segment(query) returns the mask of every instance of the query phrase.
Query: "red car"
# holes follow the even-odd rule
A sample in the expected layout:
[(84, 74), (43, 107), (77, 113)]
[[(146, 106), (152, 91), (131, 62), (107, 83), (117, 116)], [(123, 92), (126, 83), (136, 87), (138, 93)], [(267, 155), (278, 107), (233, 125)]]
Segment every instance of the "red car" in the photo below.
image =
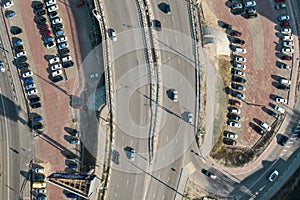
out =
[(231, 36), (235, 36), (239, 37), (243, 34), (241, 32), (233, 30), (230, 34)]
[(290, 26), (290, 23), (287, 21), (283, 22), (280, 24), (281, 27), (285, 27)]
[(85, 5), (85, 2), (83, 1), (78, 1), (76, 4), (76, 8), (77, 8), (81, 7)]
[(44, 37), (49, 36), (53, 33), (49, 30), (44, 30), (42, 33), (43, 38)]
[(292, 57), (287, 55), (285, 55), (280, 58), (283, 60), (287, 60), (288, 61), (292, 60)]
[(276, 3), (285, 2), (285, 0), (275, 0)]
[(48, 30), (49, 29), (49, 25), (45, 24), (42, 24), (42, 25), (38, 27), (43, 30)]
[(238, 107), (242, 107), (241, 101), (240, 103), (239, 101), (232, 99), (230, 99), (229, 102), (232, 106)]
[(237, 144), (238, 143), (234, 140), (228, 139), (223, 142), (227, 145), (229, 145), (236, 146)]

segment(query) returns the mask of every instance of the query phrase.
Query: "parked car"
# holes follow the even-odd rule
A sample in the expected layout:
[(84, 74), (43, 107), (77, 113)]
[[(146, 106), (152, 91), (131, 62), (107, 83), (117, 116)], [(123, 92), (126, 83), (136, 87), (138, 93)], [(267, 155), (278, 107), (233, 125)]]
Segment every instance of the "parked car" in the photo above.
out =
[(268, 178), (270, 182), (272, 182), (276, 179), (279, 174), (280, 173), (276, 170), (274, 170), (270, 175)]
[(278, 84), (277, 86), (276, 84), (276, 88), (282, 90), (288, 90), (286, 91), (290, 90), (290, 86), (287, 86), (282, 84)]
[(0, 70), (1, 72), (5, 72), (5, 69), (3, 61), (0, 61)]
[(237, 145), (237, 142), (235, 140), (229, 139), (227, 140), (226, 140), (223, 142), (227, 145), (231, 145), (233, 146)]
[(58, 50), (59, 53), (61, 57), (65, 56), (66, 54), (70, 53), (70, 50), (67, 48), (62, 49)]
[(59, 30), (55, 32), (55, 36), (58, 37), (64, 34), (64, 31), (63, 30)]
[(80, 140), (77, 138), (73, 138), (70, 140), (70, 144), (80, 144)]
[(255, 15), (256, 14), (256, 10), (255, 7), (248, 7), (250, 8), (246, 8), (245, 11), (246, 14)]
[(251, 7), (257, 6), (256, 5), (256, 1), (248, 1), (244, 3), (244, 5), (246, 8)]
[(44, 24), (47, 20), (45, 17), (41, 16), (36, 16), (34, 19), (36, 23), (40, 24)]
[(64, 62), (72, 61), (72, 57), (68, 55), (62, 58), (63, 63)]
[(291, 28), (285, 27), (286, 28), (281, 28), (281, 33), (284, 34), (291, 34)]
[(241, 32), (234, 30), (233, 29), (230, 33), (231, 36), (233, 36), (239, 37), (243, 34)]
[(56, 4), (56, 0), (46, 0), (46, 6), (49, 7)]
[(69, 47), (69, 44), (67, 42), (63, 42), (59, 44), (58, 45), (58, 49), (61, 49), (59, 50)]
[(49, 61), (50, 64), (54, 64), (60, 62), (60, 58), (56, 56), (56, 57), (51, 58)]
[(193, 116), (192, 113), (189, 112), (187, 116), (188, 118), (188, 123), (191, 124), (192, 124), (193, 120)]
[(204, 169), (202, 169), (202, 172), (207, 176), (212, 179), (216, 179), (218, 177), (216, 175)]
[(32, 126), (34, 127), (32, 127), (34, 130), (38, 130), (43, 129), (44, 125), (43, 127), (43, 124), (39, 123)]
[(242, 93), (238, 92), (233, 92), (232, 96), (240, 99), (244, 99), (245, 97)]
[(114, 30), (112, 30), (111, 33), (111, 38), (113, 41), (117, 41), (116, 31)]
[(49, 13), (54, 11), (58, 10), (58, 6), (57, 5), (53, 5), (49, 7), (48, 6), (48, 11)]
[(54, 12), (50, 12), (49, 15), (50, 19), (53, 19), (59, 16), (58, 12), (56, 11), (52, 11)]
[(23, 57), (21, 56), (26, 56), (26, 52), (24, 51), (20, 51), (22, 52), (17, 53), (15, 57), (16, 58)]
[(65, 42), (69, 39), (65, 36), (61, 36), (63, 37), (59, 37), (57, 40), (57, 43), (60, 43)]
[(16, 39), (13, 43), (14, 48), (15, 47), (23, 44), (22, 40), (18, 38), (19, 39)]
[(264, 131), (261, 127), (257, 126), (256, 127), (255, 125), (254, 130), (262, 136), (265, 136), (266, 135), (266, 131)]
[(231, 8), (234, 10), (235, 9), (239, 9), (243, 8), (242, 4), (240, 3), (235, 3), (237, 4), (233, 4)]
[(285, 0), (275, 0), (275, 3), (279, 3), (283, 2), (284, 4)]
[(42, 107), (41, 106), (41, 103), (39, 102), (35, 103), (34, 103), (30, 105), (33, 109), (38, 108)]
[(55, 47), (56, 43), (52, 41), (49, 42), (45, 44), (47, 49), (49, 49)]
[(240, 120), (240, 116), (237, 115), (232, 113), (230, 113), (227, 115), (228, 119), (236, 121), (239, 121)]
[(246, 53), (246, 49), (239, 47), (236, 46), (234, 49), (235, 52), (238, 53)]
[(232, 29), (232, 25), (228, 24), (229, 23), (222, 22), (222, 24), (220, 26), (223, 28), (228, 29)]
[(290, 85), (291, 83), (291, 81), (287, 79), (283, 78), (281, 78), (279, 82), (282, 84)]
[(231, 39), (231, 42), (237, 44), (244, 45), (245, 43), (245, 41), (238, 38), (235, 38)]
[(13, 6), (15, 4), (11, 1), (8, 1), (4, 3), (3, 6), (4, 9), (7, 9)]
[(283, 61), (284, 60), (291, 61), (293, 59), (292, 56), (286, 55), (284, 55), (280, 57)]
[(72, 61), (66, 61), (68, 62), (64, 62), (63, 65), (64, 68), (68, 68), (74, 66), (74, 62)]
[(56, 64), (55, 64), (51, 66), (51, 70), (54, 71), (62, 68), (62, 65), (58, 63)]
[(235, 61), (238, 62), (246, 62), (246, 58), (245, 58), (241, 56), (236, 55), (235, 57)]
[(44, 181), (45, 177), (46, 176), (40, 173), (36, 173), (34, 176), (34, 180), (37, 181)]
[(33, 182), (32, 187), (32, 188), (37, 189), (47, 188), (46, 187), (46, 182)]
[(286, 41), (282, 42), (282, 44), (284, 47), (288, 47), (293, 48), (294, 44), (292, 41)]
[(280, 38), (284, 41), (292, 41), (293, 39), (293, 37), (291, 36), (287, 36), (285, 35)]
[(24, 83), (29, 84), (27, 83), (34, 82), (34, 79), (31, 77), (27, 78), (25, 78), (24, 81)]
[[(244, 86), (241, 85), (236, 83), (232, 83), (231, 85), (232, 89), (244, 91), (246, 90)], [(243, 99), (245, 97), (241, 94), (233, 94), (234, 97), (241, 98)], [(235, 91), (234, 93), (236, 93)]]
[(229, 112), (237, 114), (240, 114), (240, 110), (237, 108), (233, 107), (229, 107)]
[(33, 5), (33, 8), (36, 10), (44, 8), (44, 4), (40, 2), (37, 2), (37, 3)]
[(233, 15), (242, 15), (246, 13), (244, 9), (235, 9), (231, 11)]
[(62, 19), (58, 17), (55, 18), (51, 20), (53, 21), (51, 21), (53, 25), (54, 24), (62, 23)]
[(278, 103), (287, 104), (287, 99), (279, 97), (278, 97), (274, 100)]
[(245, 83), (246, 81), (244, 78), (236, 76), (232, 76), (232, 81), (241, 83)]
[(290, 69), (290, 66), (284, 63), (281, 63), (279, 66), (279, 68), (284, 69)]
[(52, 73), (52, 77), (54, 77), (62, 74), (64, 72), (61, 70), (57, 70), (53, 72)]
[[(53, 33), (49, 30), (42, 30), (41, 33), (43, 37), (46, 37), (51, 35)], [(50, 40), (50, 42), (51, 42), (51, 41)]]
[(278, 20), (281, 21), (289, 21), (290, 18), (289, 15), (280, 15), (282, 16), (278, 17)]
[(42, 167), (36, 167), (34, 170), (35, 173), (40, 173), (41, 174), (45, 173), (45, 169)]
[(273, 109), (278, 111), (283, 114), (285, 113), (285, 110), (277, 105), (273, 105), (272, 109), (273, 107)]
[(29, 77), (33, 76), (33, 72), (31, 71), (25, 71), (27, 72), (23, 72), (22, 75), (22, 76), (24, 79)]
[(233, 62), (233, 66), (237, 68), (245, 70), (246, 69), (246, 65), (236, 62)]
[(43, 39), (44, 43), (47, 43), (54, 40), (52, 36), (48, 36), (44, 38)]
[(36, 10), (35, 13), (36, 15), (41, 16), (46, 14), (46, 10), (42, 9), (38, 10)]
[(294, 52), (295, 51), (291, 48), (285, 47), (282, 48), (282, 53), (293, 54)]
[(27, 92), (28, 96), (34, 95), (38, 93), (38, 90), (34, 89), (31, 90)]
[(46, 189), (35, 189), (36, 194), (37, 193), (44, 194), (46, 193)]
[(238, 135), (234, 133), (227, 131), (226, 136), (227, 138), (236, 139), (238, 138)]
[(289, 27), (290, 25), (291, 24), (287, 21), (283, 21), (285, 22), (281, 22), (280, 25), (282, 27)]
[(234, 68), (233, 67), (231, 71), (233, 75), (245, 76), (245, 73), (241, 71)]
[(53, 29), (56, 31), (58, 31), (64, 27), (63, 24), (59, 23), (57, 24), (52, 25)]
[(40, 101), (40, 97), (38, 96), (34, 96), (31, 98), (29, 98), (29, 100), (31, 103)]
[(19, 34), (23, 32), (22, 29), (16, 26), (12, 26), (14, 27), (11, 27), (11, 32), (14, 36), (15, 35)]
[(33, 83), (29, 83), (31, 84), (27, 84), (25, 87), (26, 91), (36, 88), (36, 85)]
[(33, 118), (34, 123), (35, 122), (38, 122), (44, 119), (40, 116), (37, 116)]
[(257, 13), (250, 13), (248, 14), (242, 15), (247, 19), (253, 19), (259, 16), (258, 15)]
[(56, 77), (52, 77), (51, 80), (54, 82), (58, 82), (64, 79), (63, 78), (62, 76), (54, 76)]
[(6, 18), (11, 18), (15, 16), (16, 16), (16, 12), (11, 10), (7, 10), (9, 11), (5, 11), (5, 14)]
[(174, 90), (176, 89), (172, 90), (172, 99), (174, 102), (178, 102), (178, 90)]
[(267, 124), (263, 122), (260, 123), (261, 127), (262, 127), (267, 131), (269, 132), (271, 129), (271, 127)]
[(238, 107), (242, 107), (242, 106), (241, 102), (238, 101), (234, 99), (230, 99), (229, 101), (230, 105)]

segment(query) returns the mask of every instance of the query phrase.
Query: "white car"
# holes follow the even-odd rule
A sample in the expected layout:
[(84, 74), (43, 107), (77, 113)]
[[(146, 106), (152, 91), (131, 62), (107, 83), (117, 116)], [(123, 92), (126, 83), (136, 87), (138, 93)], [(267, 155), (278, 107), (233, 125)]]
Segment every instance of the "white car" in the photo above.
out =
[(172, 95), (173, 97), (172, 98), (174, 102), (178, 102), (178, 90), (173, 90)]
[(36, 173), (41, 173), (41, 174), (45, 173), (45, 169), (43, 168), (35, 168), (34, 171)]
[(46, 6), (48, 7), (53, 5), (56, 4), (56, 0), (49, 0), (47, 1), (46, 2)]
[(3, 4), (4, 9), (7, 9), (13, 6), (15, 4), (11, 1), (7, 1), (7, 2)]
[(291, 83), (291, 81), (287, 79), (283, 78), (281, 80), (280, 78), (280, 83), (283, 84), (285, 84), (290, 85)]
[(285, 113), (285, 110), (277, 105), (275, 105), (274, 108), (276, 110), (283, 114)]
[(30, 84), (25, 86), (26, 91), (36, 88), (36, 85), (33, 83)]
[(265, 129), (268, 131), (272, 130), (271, 129), (271, 127), (267, 124), (263, 122), (262, 121), (260, 125)]
[(226, 137), (234, 139), (237, 139), (238, 137), (238, 135), (233, 133), (228, 133), (227, 132)]
[(51, 70), (54, 71), (62, 68), (62, 65), (58, 63), (56, 64), (51, 66)]
[(53, 41), (52, 41), (48, 43), (47, 42), (46, 47), (47, 49), (51, 49), (51, 48), (55, 47), (56, 43)]
[(235, 59), (236, 62), (246, 62), (246, 58), (240, 56), (236, 56)]
[(59, 75), (63, 73), (63, 71), (62, 70), (59, 70), (52, 72), (52, 77), (58, 76)]
[(287, 99), (278, 97), (275, 99), (277, 103), (280, 103), (287, 104)]
[(291, 18), (287, 15), (283, 15), (277, 18), (279, 19), (277, 20), (282, 21), (287, 21)]
[(90, 78), (98, 78), (99, 76), (99, 74), (97, 73), (92, 73), (94, 74), (90, 74)]
[(241, 9), (243, 7), (241, 3), (237, 3), (233, 5), (232, 6), (233, 11), (235, 9)]
[(48, 12), (52, 12), (58, 10), (58, 6), (57, 5), (53, 5), (48, 8)]
[(249, 2), (245, 2), (244, 5), (247, 9), (247, 7), (252, 7), (256, 6), (256, 1), (247, 1)]
[(280, 173), (276, 170), (274, 170), (269, 177), (268, 176), (269, 181), (273, 182), (275, 179), (279, 174)]
[(292, 41), (285, 41), (281, 43), (283, 44), (282, 45), (285, 47), (293, 47), (294, 45)]
[(294, 52), (295, 51), (291, 48), (285, 47), (283, 48), (282, 49), (282, 53), (293, 54)]
[(36, 194), (37, 193), (44, 194), (46, 193), (46, 189), (35, 189)]
[(228, 125), (232, 127), (240, 128), (242, 126), (238, 123), (233, 121), (228, 121)]
[(291, 28), (282, 28), (281, 31), (282, 34), (291, 34)]
[(240, 114), (240, 110), (238, 108), (230, 107), (229, 111), (232, 113), (239, 114)]
[(192, 124), (193, 118), (193, 117), (192, 113), (189, 112), (187, 116), (188, 118), (188, 123), (191, 124)]
[(58, 38), (57, 41), (59, 43), (65, 42), (69, 39), (65, 36)]
[(112, 30), (111, 35), (111, 37), (113, 41), (117, 41), (117, 38), (115, 30)]
[(0, 63), (0, 70), (1, 72), (5, 72), (5, 69), (4, 64), (1, 60)]
[(39, 92), (35, 89), (33, 89), (27, 92), (28, 96), (34, 95), (38, 93)]
[(16, 54), (16, 58), (18, 58), (22, 56), (26, 56), (26, 52), (24, 51), (22, 51)]
[(292, 41), (293, 40), (292, 36), (282, 36), (282, 40), (285, 41)]
[(62, 60), (63, 62), (67, 62), (72, 60), (72, 57), (68, 55), (68, 56), (63, 57)]
[(136, 150), (132, 149), (130, 151), (130, 158), (129, 156), (130, 161), (134, 161), (135, 157), (135, 151)]
[(51, 58), (49, 61), (50, 64), (52, 64), (60, 62), (60, 58), (58, 57), (53, 57), (55, 58)]
[(238, 53), (244, 53), (245, 54), (246, 53), (246, 49), (240, 47), (236, 47), (234, 51)]
[(33, 72), (32, 71), (29, 71), (22, 73), (22, 77), (25, 78), (31, 77), (33, 74)]
[(55, 17), (52, 21), (52, 24), (55, 24), (62, 23), (62, 19), (58, 17), (56, 19)]

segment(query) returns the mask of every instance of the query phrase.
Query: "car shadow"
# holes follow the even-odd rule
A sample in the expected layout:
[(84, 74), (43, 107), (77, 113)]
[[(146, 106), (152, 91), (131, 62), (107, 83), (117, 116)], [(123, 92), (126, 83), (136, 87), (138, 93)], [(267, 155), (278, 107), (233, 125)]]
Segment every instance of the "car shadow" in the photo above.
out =
[(271, 76), (275, 81), (280, 82), (280, 80), (284, 79), (283, 78), (283, 77), (276, 75), (271, 75)]
[(253, 118), (253, 120), (256, 124), (260, 125), (258, 124), (261, 124), (262, 121), (256, 118)]

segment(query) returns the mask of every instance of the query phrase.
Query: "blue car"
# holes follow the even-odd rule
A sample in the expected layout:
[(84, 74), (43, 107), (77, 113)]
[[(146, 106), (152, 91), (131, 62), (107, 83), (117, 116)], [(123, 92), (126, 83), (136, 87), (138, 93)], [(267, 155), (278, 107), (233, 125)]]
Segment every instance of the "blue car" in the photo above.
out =
[(72, 193), (68, 193), (67, 192), (66, 197), (71, 198), (76, 198), (78, 196), (76, 194)]
[(13, 44), (14, 47), (18, 46), (23, 44), (21, 39), (17, 39)]
[(6, 13), (5, 14), (7, 18), (11, 18), (15, 16), (16, 16), (16, 12), (14, 11), (6, 11)]
[(53, 41), (53, 37), (49, 36), (50, 37), (47, 37), (43, 39), (44, 43), (47, 43)]
[(38, 117), (34, 117), (33, 120), (33, 121), (38, 122), (42, 120), (43, 118), (40, 116), (36, 116)]
[(75, 163), (71, 163), (67, 165), (70, 169), (76, 169), (78, 165)]
[(55, 36), (57, 37), (63, 35), (64, 33), (64, 31), (62, 30), (57, 30), (59, 31), (55, 32)]
[(24, 82), (27, 83), (34, 82), (34, 79), (31, 77), (24, 79)]

